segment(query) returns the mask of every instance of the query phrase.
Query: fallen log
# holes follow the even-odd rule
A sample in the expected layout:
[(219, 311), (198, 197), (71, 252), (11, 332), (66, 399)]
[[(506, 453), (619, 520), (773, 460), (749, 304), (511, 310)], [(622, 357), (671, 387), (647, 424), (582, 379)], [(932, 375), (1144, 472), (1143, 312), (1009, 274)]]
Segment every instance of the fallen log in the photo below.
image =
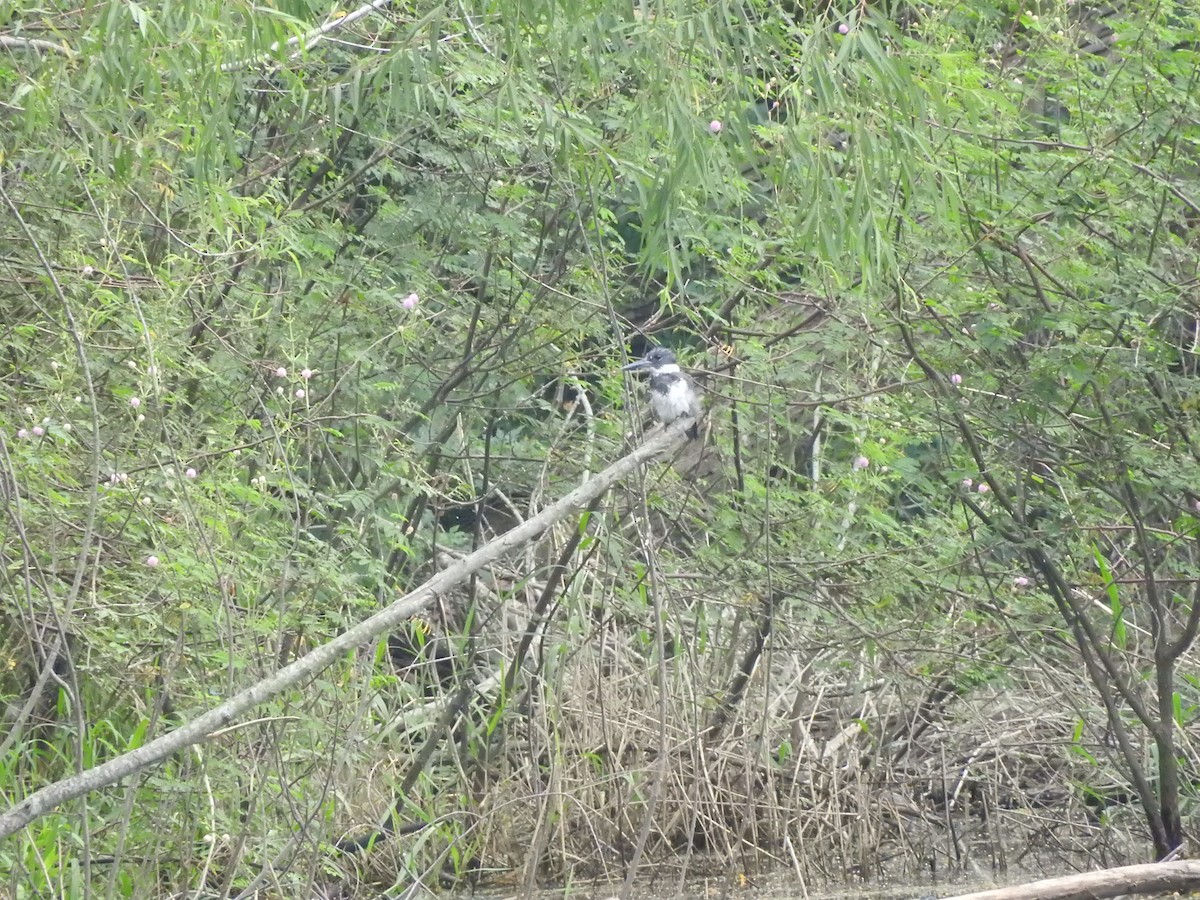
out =
[(1133, 865), (1042, 880), (1014, 886), (955, 896), (946, 900), (1085, 900), (1098, 900), (1111, 897), (1172, 891), (1187, 891), (1200, 888), (1200, 860), (1186, 860), (1173, 862)]

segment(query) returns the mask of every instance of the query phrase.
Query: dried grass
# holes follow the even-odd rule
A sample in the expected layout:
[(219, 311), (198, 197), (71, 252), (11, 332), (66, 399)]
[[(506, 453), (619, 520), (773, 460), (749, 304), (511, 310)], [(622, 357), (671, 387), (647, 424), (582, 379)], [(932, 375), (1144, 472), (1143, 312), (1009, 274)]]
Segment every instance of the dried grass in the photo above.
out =
[[(736, 598), (736, 588), (699, 577), (659, 580), (665, 601), (666, 681), (658, 679), (652, 612), (619, 592), (628, 583), (591, 564), (573, 575), (565, 599), (542, 624), (503, 716), (489, 719), (499, 698), (496, 675), (480, 689), (469, 729), (462, 726), (421, 783), (419, 803), (448, 825), (440, 840), (425, 843), (442, 864), (447, 843), (469, 848), (490, 880), (524, 885), (616, 882), (624, 877), (646, 816), (654, 804), (641, 870), (671, 881), (735, 874), (749, 878), (784, 869), (804, 886), (962, 878), (1012, 870), (1035, 874), (1139, 859), (1146, 845), (1138, 810), (1117, 800), (1104, 812), (1088, 805), (1086, 787), (1117, 781), (1096, 722), (1104, 721), (1082, 674), (1021, 652), (1024, 642), (1042, 636), (972, 632), (927, 610), (872, 634), (850, 617), (840, 624), (818, 614), (827, 598), (790, 596), (773, 606), (771, 632), (740, 697), (729, 698), (764, 610), (760, 598)], [(520, 581), (515, 572), (491, 578), (492, 615), (482, 617), (475, 661), (484, 668), (515, 653), (540, 584)], [(397, 840), (392, 864), (412, 871), (411, 837)], [(352, 805), (386, 810), (391, 796), (373, 788)], [(394, 755), (394, 784), (419, 742)], [(993, 653), (998, 639), (1010, 639), (1014, 652), (999, 665)], [(667, 717), (658, 716), (663, 692)]]

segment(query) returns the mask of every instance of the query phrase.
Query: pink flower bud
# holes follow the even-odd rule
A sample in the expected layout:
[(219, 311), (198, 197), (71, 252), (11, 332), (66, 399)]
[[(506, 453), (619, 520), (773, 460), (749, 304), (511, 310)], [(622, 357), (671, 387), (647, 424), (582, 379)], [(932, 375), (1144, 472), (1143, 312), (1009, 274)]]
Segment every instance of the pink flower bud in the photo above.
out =
[(961, 374), (955, 373), (950, 376), (950, 382), (955, 385), (961, 385), (963, 380)]
[(963, 479), (961, 483), (962, 487), (969, 490), (973, 487), (974, 483), (972, 479), (968, 477)]
[(845, 35), (849, 33), (849, 26), (845, 23), (839, 24), (837, 29), (840, 34)]
[(27, 439), (30, 435), (29, 430), (22, 428), (17, 430), (17, 435), (18, 439)]
[(33, 435), (37, 437), (42, 437), (45, 433), (45, 429), (41, 425), (37, 426), (34, 426), (32, 430)]
[(860, 455), (853, 460), (853, 468), (856, 470), (861, 470), (865, 469), (869, 466), (870, 462), (867, 457)]
[(280, 367), (276, 368), (274, 373), (276, 377), (283, 378), (287, 377), (287, 369), (281, 365)]
[(409, 294), (402, 302), (403, 308), (411, 310), (416, 307), (419, 301), (418, 295), (414, 292)]
[(130, 398), (129, 403), (131, 407), (136, 408), (140, 407), (141, 403), (141, 399), (135, 396)]
[(198, 477), (198, 473), (196, 469), (190, 466), (185, 473), (185, 477), (189, 479), (194, 479)]
[(154, 555), (148, 555), (145, 560), (145, 566), (152, 568), (159, 566), (159, 558)]
[(982, 494), (986, 493), (990, 491), (990, 486), (986, 483), (980, 483), (977, 487), (978, 493)]
[(1014, 586), (1022, 588), (1029, 585), (1029, 579), (1023, 575), (1021, 576), (1016, 576), (1013, 580)]
[(711, 134), (715, 135), (720, 133), (723, 127), (721, 121), (714, 119), (709, 124), (708, 129)]
[(298, 389), (294, 392), (297, 399), (304, 399), (306, 393), (304, 389)]
[(301, 372), (301, 377), (305, 380), (309, 380), (313, 375), (313, 371), (308, 368), (304, 368)]

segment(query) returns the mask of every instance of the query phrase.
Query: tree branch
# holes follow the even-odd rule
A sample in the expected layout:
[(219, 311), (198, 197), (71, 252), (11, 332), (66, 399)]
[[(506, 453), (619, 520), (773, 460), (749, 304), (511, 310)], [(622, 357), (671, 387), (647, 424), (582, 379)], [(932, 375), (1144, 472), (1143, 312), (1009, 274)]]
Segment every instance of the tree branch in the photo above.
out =
[(68, 801), (117, 782), (155, 764), (225, 728), (254, 707), (321, 672), (348, 651), (375, 639), (425, 607), (436, 595), (454, 587), (485, 566), (542, 534), (546, 529), (603, 494), (618, 481), (657, 456), (682, 444), (692, 420), (684, 419), (650, 435), (643, 444), (535, 516), (473, 552), (379, 612), (183, 726), (135, 750), (36, 791), (0, 816), (0, 839), (8, 837), (41, 816)]
[(76, 57), (77, 53), (68, 46), (41, 39), (15, 37), (10, 35), (0, 35), (0, 49), (11, 51), (29, 51), (37, 53), (55, 53), (70, 58)]
[(1200, 861), (1189, 860), (1174, 862), (1136, 865), (1072, 875), (1033, 882), (1023, 885), (955, 896), (949, 900), (1075, 900), (1079, 898), (1108, 898), (1122, 895), (1194, 890), (1200, 882)]
[(392, 0), (372, 0), (348, 14), (332, 19), (302, 35), (296, 35), (283, 42), (275, 42), (263, 53), (255, 57), (224, 64), (219, 68), (223, 72), (232, 72), (268, 60), (282, 48), (293, 49), (303, 44), (303, 50), (307, 51), (313, 47), (332, 31), (342, 28), (373, 12), (377, 12), (383, 8), (391, 4)]

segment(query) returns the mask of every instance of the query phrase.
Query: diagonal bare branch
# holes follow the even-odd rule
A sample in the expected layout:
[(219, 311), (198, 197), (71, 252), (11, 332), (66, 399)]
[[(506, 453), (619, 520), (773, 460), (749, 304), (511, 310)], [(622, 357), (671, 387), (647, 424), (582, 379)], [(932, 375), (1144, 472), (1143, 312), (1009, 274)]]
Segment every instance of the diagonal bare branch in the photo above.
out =
[(40, 789), (0, 815), (0, 839), (7, 837), (61, 804), (117, 782), (155, 764), (225, 728), (254, 707), (324, 670), (347, 652), (383, 634), (428, 605), (436, 595), (456, 586), (490, 563), (542, 534), (546, 529), (603, 494), (617, 482), (657, 456), (682, 444), (692, 420), (684, 419), (650, 435), (640, 446), (535, 516), (463, 558), (383, 610), (179, 728), (131, 752)]

